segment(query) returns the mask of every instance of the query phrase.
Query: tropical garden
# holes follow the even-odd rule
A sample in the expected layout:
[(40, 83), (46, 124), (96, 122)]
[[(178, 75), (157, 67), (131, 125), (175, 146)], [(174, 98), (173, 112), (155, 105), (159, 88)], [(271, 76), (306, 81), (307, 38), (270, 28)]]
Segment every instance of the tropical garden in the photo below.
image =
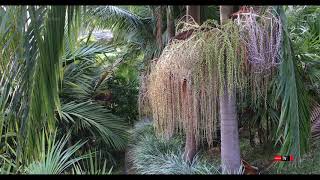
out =
[[(0, 174), (290, 174), (320, 174), (320, 104), (320, 6), (122, 6), (0, 6)], [(290, 156), (290, 161), (275, 161), (276, 156)]]

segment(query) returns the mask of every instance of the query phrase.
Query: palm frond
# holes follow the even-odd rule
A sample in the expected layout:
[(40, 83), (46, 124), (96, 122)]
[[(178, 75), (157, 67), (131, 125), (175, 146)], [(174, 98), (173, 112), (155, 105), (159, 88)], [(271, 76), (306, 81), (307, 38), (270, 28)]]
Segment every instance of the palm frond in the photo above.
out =
[(43, 131), (40, 141), (39, 154), (40, 158), (30, 163), (26, 168), (26, 174), (59, 174), (63, 173), (70, 167), (80, 160), (88, 157), (90, 154), (80, 156), (76, 157), (73, 157), (75, 153), (83, 146), (85, 142), (78, 142), (71, 146), (65, 149), (65, 147), (70, 137), (70, 133), (69, 133), (56, 142), (56, 134), (47, 138), (46, 139), (45, 134)]
[(308, 100), (308, 96), (305, 91), (299, 70), (297, 68), (297, 64), (292, 45), (288, 32), (287, 27), (287, 22), (286, 17), (281, 6), (278, 10), (283, 26), (283, 37), (282, 54), (283, 62), (280, 66), (278, 88), (278, 95), (282, 98), (281, 113), (278, 126), (277, 134), (279, 138), (278, 139), (279, 141), (283, 137), (282, 147), (280, 151), (281, 154), (289, 155), (293, 155), (297, 160), (298, 163), (302, 154), (308, 151), (309, 147), (310, 129), (310, 116)]
[[(66, 7), (57, 7), (55, 6), (50, 9), (48, 13), (48, 18), (46, 21), (45, 28), (44, 37), (41, 36), (41, 32), (36, 27), (34, 28), (35, 36), (39, 44), (39, 55), (37, 65), (34, 76), (37, 77), (33, 83), (30, 108), (31, 112), (29, 115), (30, 119), (37, 120), (42, 119), (47, 115), (48, 122), (52, 125), (54, 118), (54, 110), (57, 109), (60, 113), (60, 100), (58, 94), (59, 89), (58, 85), (60, 72), (60, 63), (59, 61), (62, 54), (65, 22), (66, 11)], [(38, 18), (34, 15), (31, 15), (32, 18)], [(40, 26), (37, 22), (36, 25)]]
[(101, 161), (103, 157), (101, 153), (101, 151), (93, 153), (89, 152), (89, 154), (94, 154), (88, 159), (82, 160), (82, 161), (75, 164), (73, 169), (72, 170), (73, 174), (80, 174), (101, 175), (111, 174), (113, 168), (107, 169), (107, 162), (105, 159), (101, 165), (102, 161)]
[[(78, 100), (76, 99), (87, 100), (92, 99), (100, 89), (101, 85), (106, 84), (102, 82), (105, 82), (109, 78), (113, 71), (117, 70), (119, 66), (129, 60), (133, 59), (132, 56), (128, 57), (128, 54), (135, 56), (137, 51), (138, 51), (136, 47), (121, 47), (129, 50), (120, 53), (116, 51), (116, 47), (118, 48), (122, 46), (120, 46), (97, 43), (91, 44), (85, 44), (78, 49), (76, 49), (74, 53), (68, 52), (63, 61), (67, 62), (64, 68), (64, 76), (62, 86), (61, 96), (64, 100), (71, 99)], [(113, 54), (112, 60), (108, 59), (110, 54)]]
[(75, 50), (74, 52), (68, 51), (67, 51), (65, 56), (62, 60), (66, 63), (64, 64), (69, 64), (77, 60), (82, 61), (88, 61), (88, 63), (94, 63), (95, 61), (96, 55), (100, 54), (104, 54), (112, 52), (116, 51), (115, 50), (115, 46), (111, 44), (108, 45), (100, 43), (94, 43), (87, 45), (83, 45)]
[(118, 150), (122, 150), (125, 148), (128, 134), (127, 129), (127, 125), (123, 119), (114, 115), (106, 109), (100, 105), (94, 102), (86, 101), (88, 102), (75, 103), (77, 102), (69, 102), (62, 105), (62, 120), (72, 124), (76, 124), (81, 129), (87, 129), (96, 132), (92, 135), (99, 134), (102, 139), (103, 139), (107, 146)]
[(74, 65), (76, 64), (72, 64), (65, 68), (64, 77), (62, 85), (61, 97), (62, 97), (64, 101), (79, 99), (83, 100), (87, 100), (92, 98), (92, 94), (94, 91), (94, 83), (96, 79), (99, 75), (98, 72), (93, 71), (95, 70), (94, 66), (90, 65), (80, 64)]
[(115, 6), (101, 6), (97, 7), (93, 7), (88, 9), (87, 14), (92, 16), (96, 20), (100, 27), (104, 27), (109, 28), (120, 30), (120, 29), (133, 30), (135, 29), (138, 30), (143, 28), (143, 24), (140, 17), (134, 14), (123, 8)]
[(8, 13), (12, 11), (15, 12), (12, 16), (10, 33), (11, 37), (8, 39), (13, 39), (12, 47), (6, 45), (7, 50), (4, 52), (9, 52), (9, 56), (5, 55), (1, 57), (6, 59), (8, 63), (8, 70), (4, 73), (3, 80), (1, 80), (1, 87), (5, 87), (3, 91), (6, 98), (2, 100), (1, 104), (2, 110), (6, 109), (12, 112), (18, 120), (18, 124), (20, 137), (18, 141), (18, 155), (22, 152), (21, 148), (25, 143), (29, 143), (35, 139), (31, 138), (20, 138), (34, 134), (33, 131), (44, 126), (50, 127), (50, 129), (54, 129), (55, 119), (54, 121), (55, 110), (60, 111), (59, 89), (60, 69), (61, 65), (60, 60), (63, 50), (63, 43), (66, 25), (66, 13), (69, 9), (64, 6), (18, 6), (16, 7), (7, 7)]
[[(152, 48), (153, 52), (156, 46), (155, 43), (155, 38), (153, 33), (155, 24), (155, 20), (152, 16), (143, 18), (136, 14), (131, 12), (124, 7), (112, 6), (105, 6), (101, 7), (92, 7), (88, 9), (87, 13), (89, 25), (91, 27), (106, 29), (111, 29), (113, 33), (113, 41), (125, 41), (134, 43), (139, 45), (146, 52), (150, 51)], [(149, 13), (151, 8), (147, 7), (147, 9)], [(147, 53), (149, 59), (151, 53)]]

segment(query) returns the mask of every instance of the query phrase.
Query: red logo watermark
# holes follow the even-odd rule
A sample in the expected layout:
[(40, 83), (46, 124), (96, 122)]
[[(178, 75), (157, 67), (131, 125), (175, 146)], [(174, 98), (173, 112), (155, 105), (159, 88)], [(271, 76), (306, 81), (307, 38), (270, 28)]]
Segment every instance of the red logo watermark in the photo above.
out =
[(274, 155), (274, 161), (293, 161), (294, 160), (293, 155), (287, 156), (276, 155), (275, 157)]

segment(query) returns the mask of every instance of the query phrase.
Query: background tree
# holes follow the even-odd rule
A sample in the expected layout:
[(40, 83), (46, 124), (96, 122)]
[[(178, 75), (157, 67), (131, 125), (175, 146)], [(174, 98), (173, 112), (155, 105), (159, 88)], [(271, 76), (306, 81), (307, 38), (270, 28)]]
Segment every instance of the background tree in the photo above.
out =
[[(190, 131), (187, 130), (186, 133), (186, 142), (184, 156), (185, 160), (191, 162), (197, 151), (196, 142), (196, 137), (195, 133), (191, 127), (192, 130)], [(187, 11), (186, 14), (190, 16), (194, 19), (196, 23), (200, 24), (200, 6), (188, 6), (186, 7)], [(193, 121), (190, 122), (192, 123), (187, 126), (195, 127)], [(183, 87), (181, 88), (185, 88), (187, 87)], [(189, 21), (188, 18), (187, 21)], [(186, 84), (183, 85), (186, 86)], [(185, 94), (184, 96), (186, 96)]]

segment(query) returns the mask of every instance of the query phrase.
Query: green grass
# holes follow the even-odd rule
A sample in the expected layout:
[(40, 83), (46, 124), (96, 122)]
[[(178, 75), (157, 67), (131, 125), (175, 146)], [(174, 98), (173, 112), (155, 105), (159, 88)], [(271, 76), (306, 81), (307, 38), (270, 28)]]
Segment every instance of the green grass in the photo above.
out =
[[(131, 142), (130, 146), (132, 151), (133, 151), (131, 159), (135, 169), (135, 173), (140, 174), (219, 174), (220, 154), (219, 152), (213, 153), (204, 148), (201, 148), (191, 165), (187, 164), (182, 158), (184, 143), (184, 138), (181, 136), (174, 136), (172, 139), (168, 140), (156, 137), (151, 123), (140, 123), (133, 129)], [(314, 145), (309, 153), (303, 156), (300, 166), (291, 166), (285, 167), (278, 171), (272, 163), (274, 155), (278, 154), (273, 148), (273, 144), (258, 145), (253, 148), (250, 144), (249, 139), (244, 138), (240, 138), (240, 144), (241, 158), (253, 166), (258, 167), (260, 174), (320, 174), (320, 145)], [(288, 164), (293, 162), (284, 162)]]
[(207, 155), (205, 151), (200, 151), (189, 165), (183, 158), (183, 147), (184, 145), (182, 136), (175, 136), (169, 140), (155, 136), (155, 134), (152, 125), (148, 123), (137, 124), (133, 131), (132, 136), (133, 138), (131, 142), (132, 154), (131, 160), (133, 164), (136, 174), (219, 174), (218, 167), (214, 162), (208, 160)]
[(240, 146), (241, 158), (247, 162), (251, 165), (259, 168), (259, 170), (264, 170), (268, 164), (272, 161), (275, 154), (277, 154), (273, 151), (272, 146), (272, 144), (262, 146), (258, 146), (252, 147), (250, 144), (250, 143), (249, 139), (241, 138), (240, 141)]
[[(283, 168), (279, 171), (277, 171), (275, 167), (272, 167), (268, 173), (271, 174), (320, 174), (320, 145), (314, 145), (311, 149), (311, 151), (303, 156), (301, 162), (302, 163), (298, 166), (296, 166), (292, 164), (289, 166)], [(284, 162), (287, 163), (293, 163), (291, 162)]]
[[(285, 167), (278, 171), (277, 170), (275, 164), (271, 165), (269, 164), (272, 162), (274, 155), (278, 154), (272, 148), (272, 144), (270, 145), (251, 147), (248, 139), (241, 138), (240, 142), (241, 158), (243, 159), (252, 165), (258, 167), (260, 172), (262, 170), (261, 174), (320, 174), (320, 145), (314, 145), (309, 153), (305, 154), (302, 158), (301, 164), (299, 166), (295, 166), (292, 162), (282, 162), (285, 163), (290, 163), (290, 165)], [(268, 165), (271, 166), (267, 169), (266, 169)]]

